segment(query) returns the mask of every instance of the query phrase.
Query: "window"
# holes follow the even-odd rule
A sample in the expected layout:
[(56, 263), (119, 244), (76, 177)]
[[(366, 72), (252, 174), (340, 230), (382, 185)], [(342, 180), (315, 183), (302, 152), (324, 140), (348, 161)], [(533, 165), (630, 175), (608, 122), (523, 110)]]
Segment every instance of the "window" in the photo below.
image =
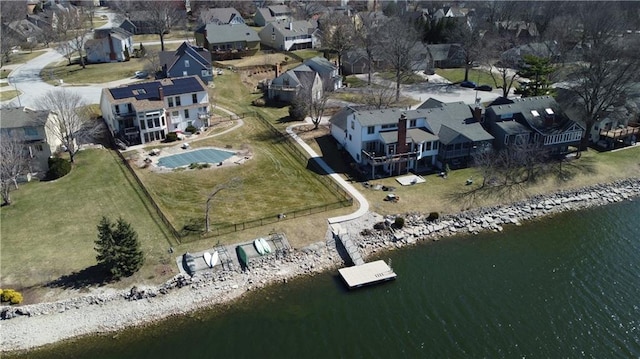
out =
[(168, 100), (168, 105), (169, 107), (173, 107), (174, 106), (174, 102), (172, 97), (169, 97)]
[(190, 110), (186, 109), (184, 111), (184, 116), (185, 118), (189, 118), (189, 111)]
[(209, 76), (210, 74), (208, 70), (201, 70), (201, 76), (204, 77)]
[(188, 76), (188, 72), (186, 70), (184, 71), (183, 72), (183, 76)]
[(127, 106), (128, 113), (132, 113), (133, 111), (132, 104), (130, 103), (128, 103)]
[(416, 119), (412, 119), (411, 121), (410, 119), (410, 123), (409, 127), (416, 127), (417, 125), (417, 121)]
[(186, 68), (190, 67), (190, 64), (188, 59), (186, 60), (184, 60), (184, 65)]
[(153, 119), (147, 119), (147, 128), (153, 128)]
[(355, 121), (351, 121), (351, 129), (355, 129)]
[(432, 144), (432, 142), (426, 142), (425, 152), (426, 151), (427, 151), (431, 150)]
[(176, 117), (179, 116), (179, 111), (172, 111), (171, 115), (172, 117)]
[(374, 134), (375, 128), (374, 126), (368, 126), (367, 131), (368, 134)]
[(176, 106), (181, 106), (181, 101), (180, 96), (176, 96), (175, 99)]
[(192, 126), (192, 121), (188, 121), (187, 123), (187, 127)]
[(352, 139), (352, 135), (350, 133), (349, 135), (349, 141), (353, 140)]
[(119, 115), (120, 114), (120, 110), (119, 105), (115, 105), (115, 111), (116, 115)]
[(159, 118), (155, 118), (154, 120), (155, 124), (155, 127), (160, 127), (160, 122)]
[(25, 127), (24, 130), (25, 136), (37, 136), (38, 134), (37, 129), (34, 127)]
[(271, 37), (274, 42), (276, 39), (276, 35), (274, 34), (273, 33)]
[(193, 93), (195, 94), (192, 94), (192, 103), (194, 104), (198, 103), (197, 94)]
[(140, 127), (143, 131), (144, 130), (146, 129), (145, 125), (145, 121), (144, 120), (140, 120)]

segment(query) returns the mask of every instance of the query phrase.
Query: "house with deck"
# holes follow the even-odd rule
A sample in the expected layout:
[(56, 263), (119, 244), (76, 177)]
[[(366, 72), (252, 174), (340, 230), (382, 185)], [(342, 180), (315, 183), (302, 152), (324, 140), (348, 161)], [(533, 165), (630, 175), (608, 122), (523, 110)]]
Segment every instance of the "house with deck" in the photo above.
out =
[(113, 135), (129, 145), (144, 144), (149, 142), (163, 140), (169, 132), (181, 132), (191, 125), (197, 128), (208, 126), (209, 112), (209, 98), (206, 86), (199, 76), (188, 76), (135, 83), (113, 88), (106, 88), (102, 90), (100, 105), (103, 117)]
[(338, 143), (352, 158), (356, 164), (372, 178), (383, 176), (403, 174), (409, 172), (430, 172), (448, 165), (452, 167), (462, 167), (468, 165), (475, 153), (482, 151), (492, 151), (493, 136), (484, 130), (470, 106), (461, 102), (454, 103), (440, 103), (438, 107), (407, 110), (394, 108), (381, 110), (357, 109), (347, 106), (330, 118), (331, 134)]
[(187, 42), (183, 42), (175, 51), (160, 51), (159, 56), (161, 70), (157, 76), (158, 78), (177, 77), (196, 75), (200, 77), (205, 84), (213, 80), (211, 57), (210, 52), (201, 47), (194, 46)]
[(317, 48), (320, 44), (320, 31), (317, 26), (317, 22), (304, 20), (300, 21), (284, 21), (274, 21), (267, 24), (258, 34), (262, 45), (275, 49), (280, 50), (290, 51), (309, 48)]
[(569, 146), (578, 146), (585, 130), (582, 125), (570, 119), (561, 109), (557, 102), (550, 96), (531, 97), (510, 99), (500, 99), (499, 104), (490, 104), (485, 111), (484, 126), (495, 138), (494, 146), (498, 149), (514, 145), (532, 144), (546, 150), (552, 155), (563, 155), (569, 152)]
[(30, 159), (30, 167), (29, 172), (46, 172), (48, 169), (48, 159), (55, 153), (59, 151), (62, 143), (53, 131), (56, 114), (49, 110), (36, 110), (26, 107), (7, 107), (5, 108), (0, 108), (0, 132), (4, 136), (19, 139), (24, 145), (25, 157)]

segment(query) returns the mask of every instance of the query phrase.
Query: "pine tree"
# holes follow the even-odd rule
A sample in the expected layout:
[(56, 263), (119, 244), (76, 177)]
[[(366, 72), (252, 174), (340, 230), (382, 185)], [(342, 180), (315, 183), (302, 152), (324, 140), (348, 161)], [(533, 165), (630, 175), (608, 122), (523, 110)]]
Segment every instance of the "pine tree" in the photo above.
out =
[(114, 224), (108, 218), (103, 217), (98, 226), (98, 237), (95, 248), (98, 253), (96, 257), (99, 263), (105, 266), (105, 267), (115, 279), (125, 276), (130, 276), (142, 267), (144, 261), (144, 257), (140, 247), (137, 234), (129, 224), (121, 218)]
[(125, 221), (121, 218), (119, 218), (115, 226), (115, 230), (113, 232), (114, 242), (116, 247), (117, 259), (116, 264), (111, 270), (114, 277), (117, 278), (124, 276), (129, 276), (139, 270), (143, 264), (144, 260), (143, 252), (141, 251), (137, 233), (133, 229), (130, 224)]

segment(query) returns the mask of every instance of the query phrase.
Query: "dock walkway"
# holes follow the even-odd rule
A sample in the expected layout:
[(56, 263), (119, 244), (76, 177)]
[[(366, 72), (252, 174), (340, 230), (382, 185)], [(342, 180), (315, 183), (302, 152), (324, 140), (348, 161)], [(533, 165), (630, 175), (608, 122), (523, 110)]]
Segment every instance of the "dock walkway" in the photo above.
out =
[(342, 229), (342, 227), (338, 224), (333, 224), (332, 229), (335, 236), (338, 237), (346, 250), (352, 262), (355, 266), (359, 266), (365, 264), (365, 262), (358, 248), (351, 238), (348, 232)]

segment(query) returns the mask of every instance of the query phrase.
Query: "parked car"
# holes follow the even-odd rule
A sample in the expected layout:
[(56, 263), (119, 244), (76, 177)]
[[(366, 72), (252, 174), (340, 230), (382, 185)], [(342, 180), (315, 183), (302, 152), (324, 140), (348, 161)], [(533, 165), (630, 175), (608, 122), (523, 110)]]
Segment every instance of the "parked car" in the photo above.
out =
[(136, 71), (134, 75), (136, 77), (134, 78), (142, 79), (146, 79), (148, 77), (148, 73), (145, 71)]
[(481, 85), (476, 87), (475, 89), (479, 91), (491, 91), (493, 90), (491, 86), (484, 84), (486, 85)]
[(460, 84), (461, 87), (472, 88), (472, 89), (476, 88), (477, 85), (474, 82), (470, 81), (462, 81)]

